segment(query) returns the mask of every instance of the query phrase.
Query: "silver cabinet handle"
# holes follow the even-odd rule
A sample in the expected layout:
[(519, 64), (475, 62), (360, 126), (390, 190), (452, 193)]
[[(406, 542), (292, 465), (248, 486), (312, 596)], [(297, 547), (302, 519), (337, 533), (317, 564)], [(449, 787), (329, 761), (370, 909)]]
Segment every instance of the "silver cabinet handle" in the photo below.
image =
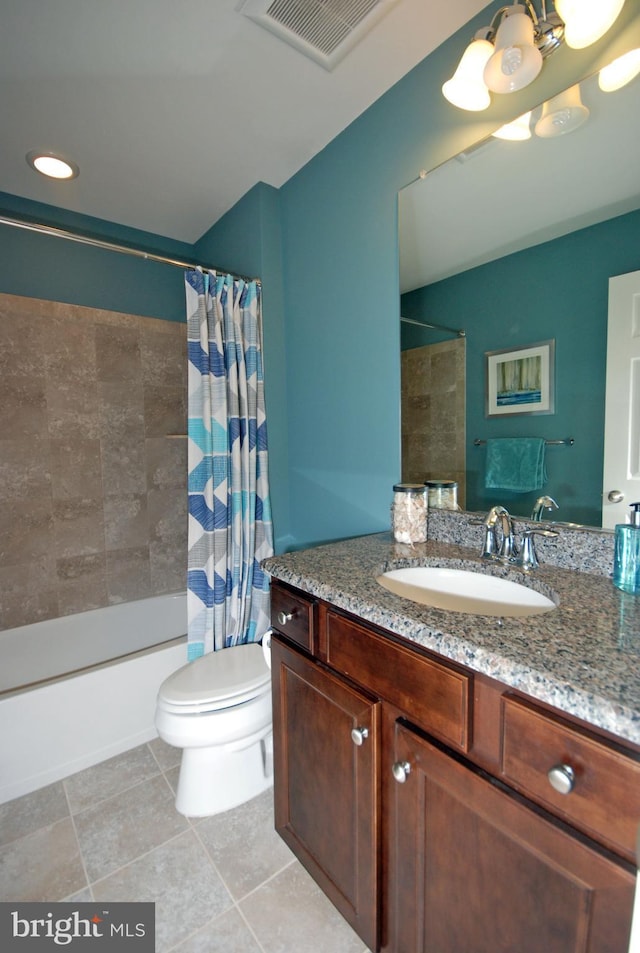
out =
[(392, 772), (395, 779), (398, 783), (403, 783), (406, 781), (411, 769), (410, 763), (406, 761), (395, 762), (392, 767)]
[(624, 501), (624, 493), (619, 490), (610, 490), (607, 496), (608, 501), (612, 503), (618, 503)]
[(362, 746), (369, 733), (368, 729), (365, 727), (357, 727), (351, 730), (351, 737), (354, 744), (358, 746)]
[(289, 612), (279, 611), (277, 614), (277, 620), (280, 625), (285, 625), (293, 619), (294, 615), (294, 611)]
[(547, 776), (550, 783), (554, 790), (561, 794), (566, 795), (572, 792), (575, 785), (575, 773), (571, 766), (564, 764), (559, 764), (551, 768), (548, 772)]

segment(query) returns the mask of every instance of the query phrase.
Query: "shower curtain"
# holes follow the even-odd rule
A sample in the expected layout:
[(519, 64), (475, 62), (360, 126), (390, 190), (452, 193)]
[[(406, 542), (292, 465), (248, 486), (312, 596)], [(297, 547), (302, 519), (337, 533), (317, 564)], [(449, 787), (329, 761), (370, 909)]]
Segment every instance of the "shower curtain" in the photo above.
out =
[(267, 469), (267, 439), (263, 379), (260, 283), (198, 269), (185, 272), (188, 337), (188, 660), (193, 660), (208, 652), (260, 639), (269, 625), (269, 579), (259, 566), (262, 559), (274, 554)]

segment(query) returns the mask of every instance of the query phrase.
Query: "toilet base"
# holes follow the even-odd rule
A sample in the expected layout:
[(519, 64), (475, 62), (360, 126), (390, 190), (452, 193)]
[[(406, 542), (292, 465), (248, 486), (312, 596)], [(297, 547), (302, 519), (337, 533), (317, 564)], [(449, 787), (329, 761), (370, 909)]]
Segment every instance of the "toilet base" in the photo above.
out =
[(255, 797), (273, 785), (273, 736), (270, 728), (244, 747), (225, 746), (183, 749), (175, 806), (178, 812), (188, 817), (203, 817), (215, 815), (231, 809)]

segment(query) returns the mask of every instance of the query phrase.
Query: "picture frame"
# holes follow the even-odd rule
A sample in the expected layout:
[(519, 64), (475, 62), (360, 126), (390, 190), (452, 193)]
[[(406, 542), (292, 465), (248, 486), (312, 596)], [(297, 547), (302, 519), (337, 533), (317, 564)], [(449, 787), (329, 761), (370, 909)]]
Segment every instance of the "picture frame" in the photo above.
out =
[(485, 352), (485, 416), (546, 415), (555, 413), (555, 338), (518, 348), (511, 348)]

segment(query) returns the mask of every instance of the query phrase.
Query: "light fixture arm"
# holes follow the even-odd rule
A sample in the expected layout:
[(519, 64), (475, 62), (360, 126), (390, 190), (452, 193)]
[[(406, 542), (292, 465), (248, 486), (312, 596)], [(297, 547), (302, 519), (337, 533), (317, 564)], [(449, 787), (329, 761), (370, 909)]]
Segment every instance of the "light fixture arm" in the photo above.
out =
[(535, 44), (544, 58), (551, 54), (562, 44), (564, 36), (564, 23), (557, 13), (553, 12), (547, 15), (546, 0), (540, 0), (541, 14), (538, 14), (531, 0), (514, 0), (514, 3), (503, 6), (495, 13), (489, 26), (477, 32), (476, 38), (480, 37), (494, 43), (497, 31), (507, 11), (516, 3), (523, 3), (534, 25)]

